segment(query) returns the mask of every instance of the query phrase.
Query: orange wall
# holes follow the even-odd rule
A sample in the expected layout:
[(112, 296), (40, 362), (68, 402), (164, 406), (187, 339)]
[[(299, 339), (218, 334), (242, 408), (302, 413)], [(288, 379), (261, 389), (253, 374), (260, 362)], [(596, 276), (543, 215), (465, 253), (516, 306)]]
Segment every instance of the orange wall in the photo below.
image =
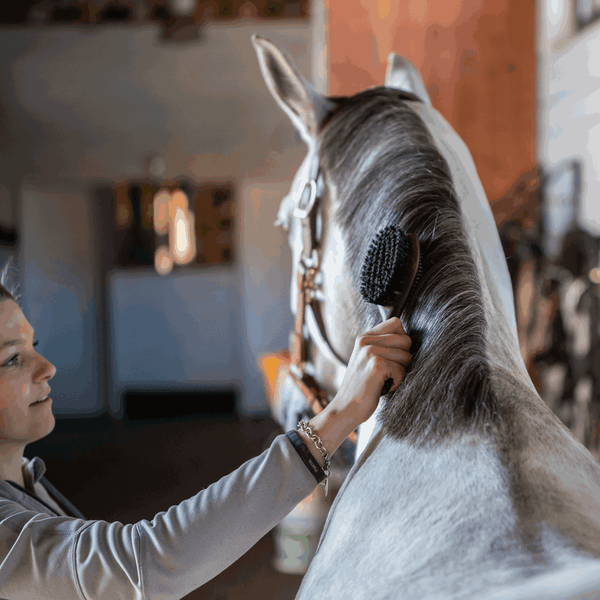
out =
[(521, 174), (531, 169), (535, 162), (535, 99), (534, 2), (527, 0), (328, 0), (330, 78), (330, 95), (350, 95), (370, 86), (383, 84), (388, 54), (394, 51), (407, 57), (420, 70), (434, 105), (449, 121), (466, 142), (471, 151), (490, 202), (504, 194)]

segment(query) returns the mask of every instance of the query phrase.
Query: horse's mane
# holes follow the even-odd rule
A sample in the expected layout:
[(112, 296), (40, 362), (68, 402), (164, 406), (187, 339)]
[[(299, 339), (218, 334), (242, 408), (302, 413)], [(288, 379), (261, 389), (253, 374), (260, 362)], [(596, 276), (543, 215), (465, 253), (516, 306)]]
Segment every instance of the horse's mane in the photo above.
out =
[[(331, 98), (338, 106), (323, 124), (320, 133), (322, 166), (340, 201), (334, 217), (342, 229), (347, 249), (347, 266), (350, 270), (355, 289), (359, 289), (361, 267), (370, 242), (381, 228), (393, 224), (417, 235), (421, 245), (423, 274), (402, 317), (407, 332), (412, 339), (413, 360), (402, 385), (384, 404), (380, 417), (384, 430), (396, 438), (408, 438), (420, 443), (439, 439), (464, 429), (496, 429), (500, 420), (496, 397), (492, 389), (486, 346), (486, 323), (480, 283), (462, 223), (461, 211), (447, 164), (435, 145), (425, 125), (407, 103), (407, 95), (389, 88), (372, 88), (349, 98)], [(371, 327), (381, 320), (377, 308), (359, 299), (356, 304), (356, 321), (361, 330)]]

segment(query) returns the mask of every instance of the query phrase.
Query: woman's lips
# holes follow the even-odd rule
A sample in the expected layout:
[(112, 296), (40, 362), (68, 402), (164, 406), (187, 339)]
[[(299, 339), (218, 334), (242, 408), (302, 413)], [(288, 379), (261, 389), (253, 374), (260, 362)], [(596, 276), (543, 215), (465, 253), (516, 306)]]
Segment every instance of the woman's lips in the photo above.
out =
[(49, 401), (51, 401), (51, 399), (49, 396), (45, 396), (45, 397), (31, 404), (30, 406), (40, 406), (45, 404)]

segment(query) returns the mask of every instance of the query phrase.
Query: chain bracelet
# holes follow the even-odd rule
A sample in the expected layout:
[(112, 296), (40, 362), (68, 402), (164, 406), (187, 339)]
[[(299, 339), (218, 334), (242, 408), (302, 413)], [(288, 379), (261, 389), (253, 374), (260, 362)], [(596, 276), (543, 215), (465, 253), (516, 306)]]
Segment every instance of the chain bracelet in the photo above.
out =
[(329, 477), (331, 464), (328, 453), (322, 442), (322, 441), (318, 435), (312, 431), (311, 427), (304, 421), (299, 421), (298, 425), (297, 427), (307, 434), (313, 442), (323, 457), (325, 462), (324, 472), (327, 478)]

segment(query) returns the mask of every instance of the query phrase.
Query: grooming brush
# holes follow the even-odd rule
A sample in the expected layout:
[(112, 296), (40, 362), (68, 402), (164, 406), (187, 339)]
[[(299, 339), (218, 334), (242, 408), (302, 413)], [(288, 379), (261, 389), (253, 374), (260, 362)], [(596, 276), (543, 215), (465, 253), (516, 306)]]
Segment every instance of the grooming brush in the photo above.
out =
[[(365, 258), (361, 272), (361, 294), (365, 301), (378, 305), (383, 320), (400, 316), (422, 274), (422, 269), (420, 257), (420, 248), (417, 236), (411, 233), (407, 234), (398, 226), (392, 225), (381, 230), (372, 241)], [(384, 384), (381, 395), (387, 395), (394, 381), (390, 378)], [(384, 307), (390, 307), (387, 315)]]

